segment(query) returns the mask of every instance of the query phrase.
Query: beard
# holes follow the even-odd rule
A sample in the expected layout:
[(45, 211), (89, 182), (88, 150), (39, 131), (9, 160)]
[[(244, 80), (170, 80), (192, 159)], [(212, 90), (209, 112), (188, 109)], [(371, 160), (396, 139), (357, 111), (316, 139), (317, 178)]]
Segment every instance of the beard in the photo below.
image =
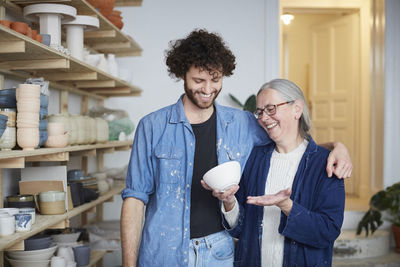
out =
[[(196, 93), (194, 93), (187, 85), (185, 80), (184, 82), (184, 87), (185, 93), (189, 100), (196, 106), (201, 109), (207, 109), (214, 105), (215, 100), (221, 91), (222, 87), (217, 91), (214, 92), (214, 95), (211, 101), (212, 102), (203, 102), (196, 98)], [(199, 94), (198, 92), (197, 94)]]

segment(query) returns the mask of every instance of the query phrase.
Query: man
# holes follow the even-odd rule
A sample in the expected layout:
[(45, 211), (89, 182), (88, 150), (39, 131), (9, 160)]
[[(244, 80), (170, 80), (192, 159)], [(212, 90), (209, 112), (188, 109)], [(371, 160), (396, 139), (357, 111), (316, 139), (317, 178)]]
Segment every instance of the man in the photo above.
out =
[[(243, 168), (254, 145), (270, 142), (269, 138), (250, 113), (218, 105), (214, 102), (221, 90), (223, 77), (232, 75), (235, 65), (235, 58), (219, 36), (203, 30), (195, 30), (185, 38), (175, 41), (167, 52), (166, 61), (170, 75), (183, 80), (185, 93), (176, 104), (169, 106), (145, 116), (139, 123), (136, 132), (127, 177), (127, 186), (122, 193), (123, 201), (121, 216), (121, 234), (124, 266), (219, 266), (233, 266), (234, 241), (223, 229), (218, 199), (213, 197), (211, 192), (203, 188), (200, 182), (204, 173), (218, 164), (232, 160), (238, 160)], [(333, 172), (339, 177), (348, 177), (351, 172), (351, 164), (346, 147), (336, 142), (333, 154), (339, 155), (342, 159), (332, 156), (328, 161), (327, 171), (330, 176)], [(145, 223), (142, 230), (144, 204), (146, 207)]]

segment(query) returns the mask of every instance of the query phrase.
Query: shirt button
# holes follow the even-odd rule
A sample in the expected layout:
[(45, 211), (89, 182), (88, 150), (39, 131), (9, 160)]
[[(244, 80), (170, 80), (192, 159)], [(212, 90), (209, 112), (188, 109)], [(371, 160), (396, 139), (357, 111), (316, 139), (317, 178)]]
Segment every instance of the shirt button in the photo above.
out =
[(189, 166), (192, 166), (192, 164), (193, 163), (189, 162)]
[(195, 241), (195, 245), (199, 245), (199, 241)]
[(292, 244), (295, 245), (296, 245), (296, 241), (292, 241)]

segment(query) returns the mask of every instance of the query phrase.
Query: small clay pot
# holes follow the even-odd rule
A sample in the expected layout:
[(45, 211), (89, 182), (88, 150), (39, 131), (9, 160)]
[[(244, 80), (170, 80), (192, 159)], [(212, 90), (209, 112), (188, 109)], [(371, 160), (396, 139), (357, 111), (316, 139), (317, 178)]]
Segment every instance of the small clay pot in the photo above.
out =
[(32, 29), (28, 26), (26, 34), (27, 37), (32, 38)]
[(11, 22), (10, 20), (0, 20), (0, 24), (8, 28), (10, 28)]
[(37, 39), (35, 40), (41, 43), (42, 41), (42, 35), (38, 34), (37, 34), (35, 39)]
[(23, 22), (12, 22), (11, 25), (11, 29), (20, 33), (26, 35), (28, 30), (28, 24), (27, 24)]
[(35, 40), (36, 40), (37, 32), (37, 30), (32, 30), (31, 33), (32, 36), (30, 37)]

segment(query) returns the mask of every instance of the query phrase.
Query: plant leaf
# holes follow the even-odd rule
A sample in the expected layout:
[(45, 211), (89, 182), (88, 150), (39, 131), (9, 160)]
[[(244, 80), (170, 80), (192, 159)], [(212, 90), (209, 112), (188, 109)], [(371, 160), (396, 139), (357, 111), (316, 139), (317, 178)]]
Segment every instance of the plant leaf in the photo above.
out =
[(230, 98), (234, 101), (232, 102), (234, 102), (239, 106), (242, 108), (245, 106), (236, 98), (236, 97), (229, 93)]
[(246, 101), (244, 105), (243, 111), (244, 110), (246, 110), (252, 113), (255, 112), (256, 108), (256, 97), (254, 94), (250, 96)]

